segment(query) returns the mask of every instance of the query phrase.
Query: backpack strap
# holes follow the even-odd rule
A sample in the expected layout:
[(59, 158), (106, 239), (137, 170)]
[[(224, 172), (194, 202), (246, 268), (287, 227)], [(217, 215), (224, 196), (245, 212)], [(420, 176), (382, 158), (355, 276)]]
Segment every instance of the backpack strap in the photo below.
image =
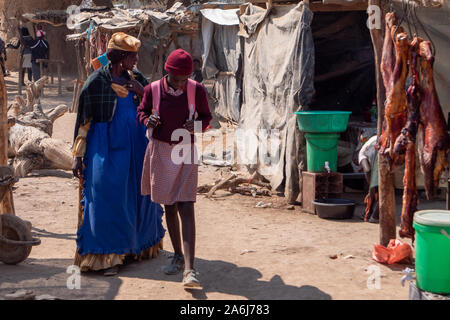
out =
[(196, 81), (192, 80), (193, 79), (188, 79), (187, 86), (187, 93), (189, 112), (189, 120), (193, 120), (196, 109), (195, 101), (196, 89)]
[[(191, 79), (188, 79), (187, 86), (187, 93), (189, 113), (189, 120), (193, 120), (194, 115), (196, 110), (196, 104), (195, 100), (196, 96), (196, 90), (197, 82)], [(161, 80), (158, 80), (151, 83), (152, 96), (153, 108), (153, 115), (160, 115), (159, 109), (161, 96)]]
[(157, 115), (161, 114), (159, 112), (160, 101), (161, 97), (161, 80), (158, 80), (151, 83), (152, 96), (153, 110), (153, 115), (159, 116)]

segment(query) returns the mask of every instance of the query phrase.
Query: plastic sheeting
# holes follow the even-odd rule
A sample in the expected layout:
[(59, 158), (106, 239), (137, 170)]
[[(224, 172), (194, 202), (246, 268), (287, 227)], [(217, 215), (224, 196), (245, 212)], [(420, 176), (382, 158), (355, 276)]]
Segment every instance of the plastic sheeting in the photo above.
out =
[[(208, 14), (202, 18), (202, 36), (204, 49), (203, 60), (203, 73), (206, 79), (215, 79), (214, 86), (211, 91), (214, 104), (213, 110), (219, 118), (237, 123), (240, 117), (241, 100), (242, 90), (242, 39), (236, 35), (240, 29), (235, 23), (233, 15), (237, 17), (236, 10), (215, 10), (214, 17), (211, 16), (211, 11), (206, 11)], [(224, 25), (217, 24), (218, 22), (227, 23)], [(203, 15), (205, 10), (201, 10)]]
[(223, 10), (221, 9), (202, 9), (204, 10), (200, 10), (201, 14), (207, 19), (216, 24), (221, 25), (239, 25), (239, 20), (237, 15), (238, 9)]
[[(248, 167), (252, 170), (256, 170), (271, 182), (272, 189), (284, 192), (285, 196), (289, 202), (295, 201), (300, 193), (299, 178), (299, 166), (305, 153), (303, 136), (297, 128), (295, 112), (310, 104), (313, 95), (314, 71), (314, 47), (311, 26), (313, 15), (308, 6), (302, 2), (296, 5), (280, 6), (268, 14), (267, 10), (249, 4), (244, 15), (240, 17), (249, 36), (245, 39), (244, 52), (243, 100), (239, 128), (249, 133), (237, 137), (238, 151), (243, 144), (239, 139), (248, 139), (255, 138), (258, 143), (251, 143), (249, 148), (241, 148), (246, 152), (240, 160), (248, 161)], [(275, 139), (276, 143), (267, 146), (271, 155), (275, 155), (271, 162), (258, 160), (258, 154), (267, 143), (267, 134), (271, 134), (270, 130), (279, 130), (279, 140)], [(276, 155), (271, 146), (278, 152), (279, 158), (277, 162)], [(252, 137), (252, 132), (257, 135)]]

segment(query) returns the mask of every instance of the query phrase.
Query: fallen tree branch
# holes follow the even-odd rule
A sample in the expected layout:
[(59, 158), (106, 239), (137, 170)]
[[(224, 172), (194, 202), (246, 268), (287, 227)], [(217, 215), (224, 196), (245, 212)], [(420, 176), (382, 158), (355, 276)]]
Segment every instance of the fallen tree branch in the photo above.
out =
[[(256, 191), (262, 194), (270, 194), (271, 187), (269, 183), (264, 182), (260, 180), (260, 176), (255, 172), (250, 178), (237, 177), (237, 175), (233, 174), (229, 177), (225, 179), (221, 180), (217, 182), (213, 185), (203, 185), (198, 187), (197, 191), (200, 193), (207, 193), (206, 197), (211, 199), (217, 190), (226, 189), (231, 189), (232, 192), (242, 193), (248, 194), (252, 194), (252, 193), (249, 188), (240, 188), (239, 185), (244, 184), (252, 184), (261, 187), (269, 189), (267, 192), (263, 191)], [(245, 190), (249, 190), (247, 193)]]
[(208, 193), (207, 196), (207, 198), (211, 198), (214, 194), (220, 187), (220, 189), (224, 189), (228, 188), (228, 186), (229, 182), (235, 178), (237, 177), (235, 176), (237, 175), (233, 174), (231, 176), (221, 182), (217, 184), (213, 187), (211, 189)]

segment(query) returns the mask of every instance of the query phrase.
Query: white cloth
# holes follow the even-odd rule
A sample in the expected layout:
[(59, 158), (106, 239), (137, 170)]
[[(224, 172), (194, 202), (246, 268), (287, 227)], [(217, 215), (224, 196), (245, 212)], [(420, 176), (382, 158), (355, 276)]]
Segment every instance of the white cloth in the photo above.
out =
[(377, 142), (377, 135), (374, 135), (363, 145), (360, 151), (358, 157), (358, 161), (360, 165), (362, 161), (362, 160), (367, 159), (372, 167), (372, 162), (377, 151), (375, 148), (375, 146)]

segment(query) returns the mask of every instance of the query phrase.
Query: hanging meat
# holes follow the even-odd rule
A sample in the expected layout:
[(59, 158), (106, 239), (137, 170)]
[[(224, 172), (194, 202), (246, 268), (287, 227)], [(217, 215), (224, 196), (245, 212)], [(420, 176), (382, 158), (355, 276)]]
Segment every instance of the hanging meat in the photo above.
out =
[[(380, 68), (381, 73), (384, 86), (387, 94), (390, 89), (391, 79), (394, 68), (395, 63), (394, 44), (391, 31), (392, 27), (397, 24), (397, 20), (393, 12), (387, 13), (385, 18), (386, 28), (382, 52), (382, 56)], [(383, 154), (386, 148), (387, 140), (386, 133), (387, 135), (386, 125), (386, 121), (383, 121), (382, 126), (382, 132), (377, 147)]]
[(423, 147), (419, 153), (420, 157), (420, 163), (424, 174), (425, 184), (425, 189), (428, 200), (434, 195), (439, 184), (439, 180), (442, 173), (448, 166), (447, 156), (450, 144), (450, 141), (445, 120), (436, 90), (433, 75), (433, 68), (434, 58), (431, 47), (431, 43), (427, 41), (420, 42), (419, 65), (419, 82), (422, 92), (422, 101), (420, 107), (420, 137), (423, 142)]
[(385, 110), (385, 121), (381, 138), (379, 151), (383, 154), (388, 152), (391, 169), (394, 164), (402, 164), (403, 158), (394, 152), (394, 144), (402, 129), (405, 126), (407, 118), (407, 105), (405, 88), (406, 80), (408, 73), (408, 62), (410, 54), (410, 46), (407, 34), (403, 32), (402, 28), (398, 28), (394, 24), (391, 28), (391, 34), (394, 41), (395, 52), (396, 56), (394, 68), (392, 75), (389, 80)]
[(394, 152), (401, 154), (406, 152), (405, 159), (405, 168), (403, 182), (404, 187), (403, 194), (401, 221), (401, 228), (399, 232), (400, 237), (414, 238), (413, 219), (414, 214), (417, 210), (418, 196), (415, 171), (416, 163), (416, 139), (419, 123), (419, 119), (421, 99), (421, 91), (419, 85), (418, 78), (417, 63), (419, 52), (419, 46), (422, 41), (421, 38), (415, 37), (411, 44), (411, 57), (410, 66), (412, 78), (412, 82), (407, 91), (408, 115), (408, 119), (406, 124), (396, 142), (394, 148)]
[(394, 44), (391, 31), (393, 26), (397, 24), (397, 19), (392, 11), (387, 13), (385, 19), (386, 29), (384, 40), (382, 53), (381, 66), (380, 70), (382, 75), (384, 86), (387, 93), (390, 89), (389, 87), (391, 83), (391, 79), (394, 68), (395, 62), (394, 48)]

